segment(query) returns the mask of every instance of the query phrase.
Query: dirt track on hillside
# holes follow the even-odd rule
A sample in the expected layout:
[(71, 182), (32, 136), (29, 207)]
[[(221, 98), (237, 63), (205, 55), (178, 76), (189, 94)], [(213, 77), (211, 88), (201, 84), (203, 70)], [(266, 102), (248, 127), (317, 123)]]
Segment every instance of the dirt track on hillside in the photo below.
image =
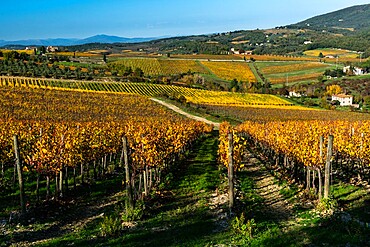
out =
[(168, 108), (178, 113), (187, 117), (195, 120), (204, 122), (208, 124), (213, 125), (215, 129), (219, 129), (220, 125), (220, 123), (215, 122), (205, 119), (205, 118), (193, 115), (182, 110), (178, 107), (169, 103), (159, 100), (160, 99), (151, 98), (151, 100), (152, 100), (167, 107)]

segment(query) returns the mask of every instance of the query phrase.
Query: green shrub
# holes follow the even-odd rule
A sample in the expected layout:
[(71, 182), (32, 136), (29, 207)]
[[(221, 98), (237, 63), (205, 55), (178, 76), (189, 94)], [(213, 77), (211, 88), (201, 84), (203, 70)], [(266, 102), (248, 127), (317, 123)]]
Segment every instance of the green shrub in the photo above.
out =
[(101, 221), (100, 230), (100, 234), (105, 237), (108, 236), (115, 236), (123, 229), (122, 222), (119, 216), (117, 215), (113, 215), (111, 216), (104, 216), (102, 223)]
[(316, 208), (317, 208), (317, 210), (325, 214), (333, 214), (336, 209), (338, 205), (337, 201), (333, 198), (323, 198), (318, 204)]
[(231, 223), (231, 226), (234, 232), (250, 239), (254, 238), (253, 237), (253, 233), (256, 227), (256, 223), (255, 223), (254, 219), (249, 219), (251, 220), (246, 221), (244, 213), (242, 213), (239, 218), (237, 217), (234, 218)]
[(122, 215), (121, 219), (125, 222), (130, 222), (139, 220), (142, 218), (144, 210), (144, 206), (145, 206), (143, 201), (137, 201), (135, 207), (133, 208), (126, 206), (126, 210), (125, 211)]

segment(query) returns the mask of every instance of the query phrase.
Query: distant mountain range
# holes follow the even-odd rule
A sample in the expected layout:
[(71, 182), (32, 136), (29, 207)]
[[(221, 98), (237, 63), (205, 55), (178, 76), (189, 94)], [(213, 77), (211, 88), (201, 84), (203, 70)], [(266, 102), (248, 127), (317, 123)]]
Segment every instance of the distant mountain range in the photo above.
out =
[(12, 45), (23, 46), (70, 46), (87, 44), (92, 43), (103, 43), (107, 44), (116, 43), (134, 43), (145, 42), (158, 39), (164, 38), (168, 37), (161, 37), (139, 38), (128, 38), (115, 36), (103, 35), (98, 35), (90, 37), (83, 39), (68, 39), (64, 38), (50, 39), (34, 39), (22, 40), (10, 41), (0, 40), (0, 46), (8, 46)]

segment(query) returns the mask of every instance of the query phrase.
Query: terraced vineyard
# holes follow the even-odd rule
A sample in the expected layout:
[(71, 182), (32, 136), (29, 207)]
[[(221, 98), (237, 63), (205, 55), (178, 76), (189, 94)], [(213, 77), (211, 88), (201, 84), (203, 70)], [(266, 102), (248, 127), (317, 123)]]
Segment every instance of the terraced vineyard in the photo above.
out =
[(264, 94), (248, 94), (225, 92), (210, 91), (174, 86), (158, 84), (136, 83), (99, 82), (83, 81), (61, 80), (19, 77), (0, 77), (0, 85), (5, 86), (43, 88), (60, 88), (68, 90), (91, 91), (111, 92), (122, 93), (128, 93), (142, 95), (152, 97), (165, 94), (170, 95), (184, 96), (188, 102), (196, 104), (247, 106), (289, 106), (293, 104), (276, 96)]

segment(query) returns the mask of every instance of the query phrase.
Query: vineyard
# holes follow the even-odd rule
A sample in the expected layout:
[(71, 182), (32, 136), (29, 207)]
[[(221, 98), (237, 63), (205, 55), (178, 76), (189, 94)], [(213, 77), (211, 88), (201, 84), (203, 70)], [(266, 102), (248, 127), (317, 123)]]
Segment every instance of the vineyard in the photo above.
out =
[[(281, 1), (273, 3), (246, 1), (94, 1), (65, 1), (61, 3), (38, 1), (2, 1), (3, 33), (0, 43), (0, 247), (112, 246), (139, 247), (224, 247), (228, 246), (265, 247), (353, 247), (370, 245), (370, 4), (330, 0), (318, 2)], [(289, 23), (283, 21), (329, 8), (336, 10)], [(274, 26), (245, 30), (239, 27), (275, 22)], [(92, 37), (82, 37), (90, 32)]]
[(295, 62), (304, 61), (310, 61), (315, 62), (319, 60), (315, 57), (304, 56), (276, 55), (271, 55), (267, 54), (263, 55), (244, 55), (240, 54), (228, 55), (217, 55), (199, 54), (191, 55), (179, 54), (175, 54), (170, 57), (182, 59), (189, 59), (210, 60), (229, 60), (244, 61), (244, 57), (247, 60), (255, 59), (257, 61), (297, 61)]
[[(209, 106), (205, 109), (215, 115), (227, 117), (244, 122), (233, 129), (229, 123), (221, 123), (219, 152), (220, 162), (227, 166), (231, 162), (228, 156), (232, 152), (234, 170), (243, 169), (243, 150), (252, 150), (260, 156), (271, 170), (278, 171), (287, 179), (308, 189), (312, 188), (320, 200), (323, 194), (328, 199), (330, 184), (335, 173), (335, 179), (348, 183), (355, 180), (361, 184), (367, 185), (370, 177), (370, 155), (367, 150), (370, 143), (369, 123), (370, 117), (364, 114), (334, 112), (318, 110), (306, 110), (308, 111), (285, 109), (264, 109), (235, 107)], [(233, 133), (233, 145), (228, 140), (228, 133)], [(234, 150), (230, 151), (230, 144)]]
[(274, 66), (273, 64), (269, 64), (273, 66), (262, 67), (261, 72), (265, 74), (270, 74), (287, 73), (295, 71), (306, 70), (320, 68), (326, 67), (328, 66), (322, 63), (294, 63), (286, 65), (281, 65), (283, 64), (279, 63)]
[[(118, 216), (104, 216), (94, 228), (101, 234), (103, 224), (110, 217), (117, 217), (120, 225), (128, 207), (137, 203), (136, 210), (142, 209), (141, 199), (145, 201), (145, 217), (156, 217), (155, 230), (162, 225), (179, 229), (175, 222), (182, 222), (182, 215), (186, 213), (186, 218), (196, 218), (203, 227), (195, 233), (212, 232), (215, 228), (204, 214), (205, 210), (211, 210), (207, 199), (215, 188), (221, 188), (218, 197), (227, 197), (231, 209), (234, 204), (259, 219), (257, 204), (262, 204), (257, 197), (244, 194), (246, 178), (243, 174), (250, 164), (245, 160), (250, 151), (263, 162), (263, 168), (280, 175), (282, 179), (306, 188), (320, 198), (327, 197), (326, 166), (329, 159), (333, 170), (332, 175), (336, 181), (364, 183), (369, 178), (370, 118), (366, 114), (317, 110), (289, 105), (286, 101), (272, 95), (244, 94), (205, 91), (171, 86), (173, 91), (163, 91), (166, 85), (147, 84), (144, 92), (144, 84), (130, 83), (135, 92), (125, 83), (72, 81), (6, 77), (1, 77), (0, 98), (0, 158), (2, 162), (0, 198), (5, 198), (0, 217), (7, 217), (18, 204), (22, 190), (16, 193), (15, 184), (17, 171), (13, 160), (18, 161), (26, 190), (23, 195), (24, 209), (28, 213), (46, 203), (55, 200), (62, 204), (67, 202), (79, 188), (88, 185), (90, 189), (96, 181), (109, 181), (118, 175), (123, 178), (122, 187), (127, 189), (123, 196), (127, 206), (114, 206), (121, 210)], [(210, 136), (211, 126), (182, 118), (163, 108), (144, 95), (150, 95), (157, 85), (156, 93), (181, 94), (190, 102), (196, 103), (211, 114), (238, 119), (244, 123), (234, 127), (225, 122), (220, 127), (217, 144)], [(209, 163), (191, 158), (185, 167), (177, 167), (193, 148), (194, 141), (200, 138), (210, 145), (204, 154), (204, 145), (198, 150), (204, 156), (213, 156), (209, 152), (218, 152), (219, 169), (213, 162), (211, 173)], [(179, 190), (169, 193), (171, 176), (172, 166), (180, 173), (181, 181), (174, 181), (180, 186)], [(226, 193), (223, 175), (227, 169), (229, 176), (228, 183), (238, 188), (232, 203), (230, 197), (234, 188)], [(117, 232), (122, 233), (128, 229), (139, 236), (145, 231), (152, 232), (152, 228), (145, 229), (130, 227)], [(184, 204), (185, 208), (167, 198), (171, 193)], [(236, 233), (227, 229), (225, 240), (227, 244)], [(135, 242), (130, 234), (124, 234), (118, 238)], [(332, 153), (326, 152), (330, 145), (330, 135), (334, 138)], [(18, 243), (19, 234), (15, 233), (13, 242)], [(192, 200), (203, 200), (188, 204), (189, 194)], [(116, 235), (105, 235), (97, 242)], [(165, 212), (166, 208), (173, 207), (175, 211)], [(237, 180), (229, 175), (237, 173)], [(263, 229), (263, 222), (256, 227)], [(259, 239), (261, 233), (253, 233)], [(201, 224), (205, 219), (208, 227)], [(150, 224), (144, 220), (139, 224)], [(152, 236), (163, 240), (163, 236)], [(230, 170), (230, 159), (232, 163), (232, 173)], [(190, 186), (195, 192), (189, 192)], [(159, 240), (147, 240), (151, 243)], [(193, 210), (201, 210), (199, 214)]]
[(172, 95), (184, 96), (188, 102), (196, 104), (223, 105), (262, 106), (289, 106), (293, 104), (276, 96), (264, 94), (248, 94), (225, 92), (220, 92), (203, 90), (174, 86), (158, 84), (134, 83), (104, 82), (77, 81), (65, 80), (42, 79), (11, 77), (0, 77), (0, 85), (7, 86), (41, 88), (59, 88), (72, 90), (109, 92), (130, 93), (153, 97), (163, 95), (163, 94)]
[[(346, 221), (339, 220), (333, 226), (332, 222), (345, 215), (356, 212), (356, 219), (350, 218), (367, 228), (369, 218), (365, 216), (368, 211), (367, 205), (370, 174), (370, 156), (368, 151), (370, 143), (370, 135), (369, 130), (370, 124), (369, 117), (354, 114), (342, 120), (340, 114), (321, 111), (311, 112), (314, 116), (309, 113), (285, 111), (286, 116), (282, 118), (283, 114), (259, 109), (249, 110), (242, 116), (248, 120), (233, 128), (229, 123), (225, 122), (220, 125), (219, 148), (219, 162), (224, 166), (228, 167), (229, 186), (234, 190), (230, 182), (236, 173), (240, 181), (237, 186), (244, 186), (242, 177), (246, 172), (250, 176), (256, 176), (254, 180), (258, 186), (252, 188), (261, 193), (262, 200), (267, 200), (268, 208), (261, 212), (256, 207), (252, 214), (262, 213), (256, 218), (265, 218), (270, 219), (276, 217), (294, 217), (294, 222), (305, 221), (306, 217), (318, 217), (319, 222), (329, 216), (331, 229), (346, 225)], [(296, 201), (296, 206), (305, 205), (308, 196), (315, 204), (313, 213), (303, 209), (304, 213), (300, 214), (300, 210), (294, 210), (295, 216), (291, 216), (291, 209), (282, 205), (286, 202), (279, 203), (279, 198), (283, 195), (291, 201)], [(330, 239), (334, 246), (340, 246), (346, 233), (342, 231), (342, 236), (335, 236), (340, 240)], [(365, 228), (361, 228), (357, 236), (359, 241), (367, 241)], [(289, 185), (277, 186), (271, 184), (277, 182), (266, 182), (277, 178), (284, 181)], [(303, 194), (297, 194), (292, 198), (286, 193), (296, 187)], [(350, 207), (355, 209), (342, 212), (337, 212), (338, 203), (342, 207)], [(305, 227), (301, 227), (298, 233), (311, 235)], [(236, 196), (229, 192), (229, 202), (234, 202)], [(342, 194), (341, 190), (345, 190), (346, 186), (355, 189)], [(325, 236), (321, 234), (316, 240), (319, 244)], [(352, 198), (356, 205), (351, 203), (344, 203)], [(318, 227), (318, 231), (324, 231), (325, 227)], [(354, 195), (354, 190), (358, 190), (358, 196)], [(258, 160), (262, 165), (254, 161), (256, 156)], [(309, 228), (316, 227), (312, 222)], [(293, 229), (296, 227), (286, 227), (286, 229)], [(275, 189), (281, 191), (275, 194)], [(346, 229), (352, 228), (347, 224)], [(254, 202), (255, 198), (247, 202)], [(248, 116), (253, 114), (261, 116)], [(267, 168), (267, 172), (261, 171)]]
[(226, 116), (236, 120), (239, 122), (250, 121), (262, 122), (269, 121), (278, 121), (299, 120), (303, 121), (312, 120), (323, 120), (327, 121), (332, 120), (344, 120), (359, 121), (370, 120), (370, 115), (360, 113), (352, 112), (332, 111), (315, 109), (311, 108), (307, 108), (296, 106), (280, 106), (253, 107), (255, 106), (247, 107), (235, 106), (231, 107), (219, 105), (201, 105), (204, 109), (214, 115), (222, 116)]
[[(143, 70), (144, 74), (148, 76), (171, 75), (192, 72), (203, 74), (211, 74), (221, 79), (230, 81), (234, 79), (246, 82), (256, 82), (257, 80), (249, 65), (243, 61), (211, 61), (188, 59), (178, 60), (172, 59), (138, 58), (132, 58), (128, 59), (122, 59), (108, 64), (111, 71), (118, 71), (118, 74), (123, 74), (128, 66), (133, 69), (138, 68)], [(288, 82), (297, 82), (315, 80), (325, 72), (325, 70), (335, 68), (333, 65), (324, 63), (316, 62), (318, 60), (283, 57), (265, 56), (253, 56), (257, 61), (255, 65), (261, 74), (273, 84), (280, 84)], [(332, 62), (335, 63), (334, 59)]]
[[(241, 208), (254, 217), (246, 220), (244, 224), (260, 218), (259, 205), (267, 206), (255, 196), (247, 193), (258, 193), (248, 182), (249, 175), (267, 188), (278, 185), (268, 185), (260, 173), (244, 174), (252, 169), (261, 170), (284, 181), (305, 195), (309, 193), (311, 205), (320, 206), (322, 202), (331, 201), (337, 184), (342, 183), (366, 187), (369, 179), (370, 117), (366, 114), (351, 112), (328, 111), (292, 105), (288, 100), (272, 95), (211, 91), (161, 84), (88, 81), (2, 76), (0, 80), (0, 158), (1, 162), (0, 184), (1, 188), (0, 197), (7, 202), (2, 205), (0, 217), (4, 218), (10, 216), (17, 221), (23, 217), (13, 213), (18, 211), (22, 215), (32, 214), (52, 204), (60, 205), (74, 199), (80, 189), (98, 190), (96, 186), (121, 179), (115, 186), (104, 190), (120, 190), (125, 206), (116, 205), (111, 216), (103, 216), (94, 229), (105, 238), (112, 231), (122, 233), (126, 228), (103, 230), (105, 222), (114, 219), (120, 224), (126, 224), (132, 210), (146, 216), (134, 216), (141, 222), (141, 217), (151, 217), (164, 208), (175, 207), (171, 215), (200, 210), (198, 224), (205, 223), (203, 211), (213, 210), (213, 190), (220, 191), (216, 197), (224, 198), (220, 213), (210, 213), (214, 215), (226, 213), (225, 204), (229, 202), (229, 210)], [(224, 119), (240, 125), (234, 127), (225, 121), (217, 134), (206, 124), (185, 119), (161, 107), (148, 97), (159, 97), (174, 99), (215, 119)], [(325, 69), (324, 64), (307, 62), (257, 62), (256, 66), (260, 73), (273, 76), (288, 73), (304, 73)], [(173, 169), (179, 171), (174, 181), (180, 176), (184, 180), (179, 183), (180, 191), (172, 192), (180, 201), (193, 195), (202, 202), (181, 209), (175, 204), (167, 203)], [(194, 144), (197, 140), (210, 145), (205, 154), (203, 147), (196, 151), (204, 157), (212, 157), (212, 164), (201, 161), (186, 160), (190, 170), (184, 171), (179, 166), (190, 152), (194, 152)], [(241, 65), (249, 67), (246, 62), (200, 62), (181, 60), (186, 68), (195, 63), (205, 69), (214, 67), (214, 73), (222, 67)], [(3, 237), (8, 242), (29, 241), (17, 234)], [(184, 222), (168, 215), (171, 220), (166, 222), (166, 228), (179, 229), (175, 222)], [(164, 60), (168, 65), (168, 71), (180, 61)], [(197, 233), (215, 231), (215, 226), (207, 227)], [(136, 234), (142, 234), (143, 230), (129, 227)], [(189, 192), (181, 186), (192, 186), (194, 192)], [(156, 220), (162, 224), (163, 216), (162, 211)], [(277, 219), (264, 212), (269, 221)], [(65, 210), (58, 208), (54, 214), (61, 214)], [(194, 164), (193, 176), (188, 176), (191, 168)], [(227, 234), (235, 235), (235, 231), (227, 229)], [(150, 59), (160, 68), (159, 60)], [(276, 199), (277, 192), (267, 192)], [(287, 210), (277, 202), (277, 209)], [(263, 229), (265, 223), (261, 222), (257, 229)], [(256, 156), (260, 163), (254, 163), (256, 158), (247, 158)], [(243, 213), (235, 218), (242, 220)], [(362, 208), (357, 215), (364, 215)], [(361, 195), (367, 195), (361, 188)], [(20, 179), (17, 186), (17, 174)], [(233, 227), (234, 221), (228, 224)], [(218, 156), (216, 165), (216, 151)]]
[(250, 122), (246, 122), (237, 127), (237, 131), (246, 137), (247, 143), (255, 148), (254, 150), (265, 158), (271, 165), (270, 169), (279, 170), (289, 179), (295, 183), (300, 184), (308, 189), (312, 188), (320, 200), (323, 197), (328, 198), (330, 191), (330, 185), (334, 170), (335, 179), (347, 182), (352, 182), (354, 178), (360, 183), (366, 185), (370, 175), (369, 163), (370, 159), (367, 150), (370, 144), (369, 135), (369, 121), (358, 122), (354, 121), (287, 121), (285, 122), (268, 122), (262, 123)]
[(235, 79), (239, 81), (250, 82), (256, 82), (256, 79), (248, 64), (244, 62), (214, 62), (202, 61), (202, 64), (209, 68), (217, 77), (227, 80), (231, 80)]
[(237, 55), (218, 55), (200, 54), (189, 55), (185, 54), (175, 54), (171, 56), (172, 58), (181, 59), (187, 59), (206, 60), (238, 60), (242, 61), (243, 59), (244, 58)]
[(311, 80), (317, 80), (318, 77), (322, 75), (326, 69), (336, 68), (331, 65), (322, 63), (314, 62), (262, 62), (258, 63), (255, 63), (261, 73), (268, 79), (269, 79), (272, 84), (278, 84)]
[[(53, 194), (56, 198), (63, 197), (71, 188), (71, 184), (76, 188), (77, 175), (80, 183), (103, 177), (123, 165), (123, 161), (127, 164), (127, 154), (131, 165), (126, 172), (132, 191), (130, 198), (133, 201), (149, 194), (152, 186), (160, 180), (160, 173), (177, 160), (180, 154), (189, 148), (192, 142), (204, 133), (210, 131), (210, 127), (198, 122), (183, 119), (165, 110), (155, 103), (144, 97), (126, 94), (115, 94), (62, 91), (27, 88), (17, 88), (1, 87), (0, 92), (1, 111), (0, 122), (0, 158), (2, 162), (1, 172), (2, 184), (2, 193), (11, 193), (13, 186), (4, 180), (6, 175), (13, 171), (15, 157), (19, 162), (18, 177), (24, 176), (22, 181), (35, 184), (31, 191), (21, 192), (22, 212), (26, 209), (25, 200), (30, 205), (44, 198), (50, 199)], [(17, 201), (14, 197), (10, 197), (10, 203)], [(41, 184), (46, 188), (41, 195)], [(50, 189), (54, 187), (54, 194)], [(21, 154), (16, 156), (17, 151)]]
[(208, 73), (207, 70), (196, 61), (194, 60), (172, 60), (149, 58), (133, 58), (129, 59), (122, 59), (108, 64), (109, 68), (110, 68), (119, 72), (119, 74), (123, 74), (124, 68), (131, 67), (134, 71), (136, 68), (140, 68), (143, 71), (145, 75), (149, 76), (158, 75), (170, 75), (186, 73), (190, 71), (193, 72), (205, 74)]
[(297, 62), (302, 61), (313, 61), (313, 62), (317, 61), (317, 58), (315, 58), (304, 56), (298, 57), (300, 56), (295, 56), (285, 55), (287, 56), (279, 55), (271, 55), (265, 54), (267, 55), (250, 55), (246, 56), (242, 55), (236, 55), (239, 56), (241, 58), (246, 57), (246, 59), (254, 59), (257, 61), (293, 61)]
[[(320, 168), (323, 164), (323, 157), (320, 157), (320, 146), (319, 144), (320, 136), (328, 137), (329, 134), (334, 136), (334, 150), (343, 157), (353, 160), (357, 160), (364, 165), (363, 169), (367, 169), (366, 167), (369, 162), (370, 157), (367, 151), (370, 144), (369, 139), (369, 121), (356, 122), (348, 121), (287, 121), (285, 122), (271, 122), (258, 124), (254, 122), (246, 122), (237, 128), (239, 131), (248, 133), (253, 139), (270, 147), (277, 153), (285, 154), (300, 163), (308, 167), (315, 168)], [(348, 167), (351, 172), (356, 173), (356, 170)]]
[[(240, 91), (263, 92), (261, 88), (265, 80), (269, 81), (268, 85), (312, 81), (323, 75), (326, 70), (337, 68), (337, 61), (327, 60), (333, 64), (308, 60), (295, 57), (271, 56), (264, 55), (259, 56), (243, 57), (235, 55), (219, 55), (221, 59), (216, 56), (211, 59), (205, 59), (206, 55), (187, 55), (183, 58), (176, 56), (169, 58), (151, 56), (143, 57), (119, 57), (117, 53), (104, 61), (97, 57), (83, 57), (71, 58), (62, 52), (56, 56), (48, 58), (43, 56), (37, 61), (31, 59), (32, 55), (21, 55), (16, 52), (10, 60), (0, 60), (0, 71), (2, 76), (36, 77), (60, 79), (93, 80), (108, 81), (143, 82), (172, 83), (200, 84), (204, 88), (212, 89), (217, 88), (223, 90), (233, 88), (234, 91)], [(241, 85), (233, 86), (233, 80), (239, 81)], [(95, 51), (90, 55), (94, 56), (100, 51)]]

